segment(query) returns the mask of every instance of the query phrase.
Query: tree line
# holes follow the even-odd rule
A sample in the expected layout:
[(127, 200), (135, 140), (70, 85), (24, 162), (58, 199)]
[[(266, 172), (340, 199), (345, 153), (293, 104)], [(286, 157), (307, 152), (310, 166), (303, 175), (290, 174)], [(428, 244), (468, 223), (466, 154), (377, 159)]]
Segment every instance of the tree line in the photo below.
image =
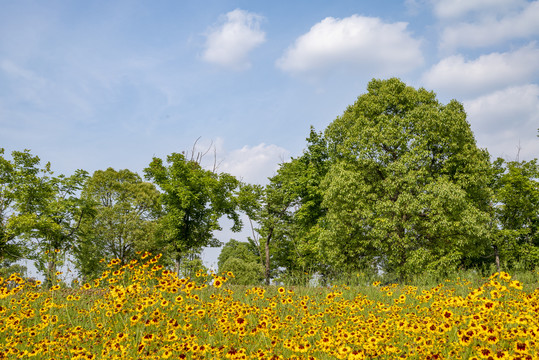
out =
[(219, 271), (234, 272), (236, 284), (268, 283), (277, 278), (304, 284), (314, 273), (326, 281), (354, 272), (385, 273), (402, 282), (424, 272), (440, 276), (463, 269), (486, 268), (532, 270), (539, 264), (539, 169), (536, 159), (525, 161), (492, 160), (487, 150), (478, 148), (462, 105), (454, 99), (445, 105), (438, 101), (434, 92), (408, 86), (397, 78), (385, 80), (372, 80), (364, 93), (321, 133), (311, 128), (303, 154), (283, 163), (265, 186), (243, 183), (231, 175), (202, 167), (199, 159), (175, 152), (165, 159), (153, 158), (142, 176), (129, 170), (105, 169), (90, 174), (80, 169), (70, 176), (54, 175), (49, 164), (40, 165), (40, 159), (28, 151), (12, 151), (10, 160), (0, 150), (0, 261), (4, 270), (21, 258), (33, 259), (49, 285), (56, 281), (59, 266), (69, 257), (84, 282), (100, 276), (105, 266), (101, 259), (117, 258), (125, 264), (138, 257), (137, 252), (163, 253), (162, 263), (183, 276), (194, 277), (203, 266), (200, 256), (203, 247), (223, 245), (213, 236), (222, 217), (231, 219), (233, 232), (249, 225), (253, 234), (243, 241), (231, 240), (224, 245), (218, 260)]

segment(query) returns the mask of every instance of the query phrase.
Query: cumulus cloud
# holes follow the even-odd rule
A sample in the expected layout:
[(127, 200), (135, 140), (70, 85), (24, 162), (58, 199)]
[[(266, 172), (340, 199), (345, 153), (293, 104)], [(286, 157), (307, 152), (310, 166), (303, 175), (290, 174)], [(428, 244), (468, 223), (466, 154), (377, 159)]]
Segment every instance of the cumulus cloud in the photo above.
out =
[(526, 4), (526, 0), (438, 0), (433, 1), (434, 13), (437, 17), (446, 19), (451, 18), (456, 18), (464, 16), (471, 12), (492, 13), (502, 13), (509, 10), (520, 7)]
[(462, 47), (483, 47), (501, 43), (508, 40), (518, 38), (527, 38), (539, 34), (539, 0), (534, 2), (526, 3), (519, 13), (510, 12), (507, 16), (482, 16), (478, 22), (468, 22), (451, 25), (445, 28), (441, 36), (441, 49), (450, 50)]
[(510, 87), (464, 102), (464, 106), (468, 115), (468, 119), (476, 135), (480, 146), (487, 147), (491, 155), (504, 157), (508, 160), (514, 160), (520, 147), (520, 159), (530, 160), (537, 157), (539, 150), (539, 142), (536, 137), (539, 120), (539, 86), (535, 84), (526, 84), (526, 85)]
[(264, 184), (267, 183), (267, 178), (273, 176), (276, 172), (280, 163), (281, 163), (289, 156), (289, 152), (283, 148), (273, 144), (267, 145), (263, 143), (252, 147), (246, 145), (243, 148), (234, 150), (228, 153), (220, 164), (218, 171), (229, 173), (248, 183)]
[(237, 69), (243, 69), (248, 68), (250, 64), (247, 58), (250, 51), (265, 42), (265, 33), (260, 28), (260, 24), (264, 17), (240, 9), (236, 9), (228, 13), (222, 17), (223, 21), (219, 26), (210, 30), (207, 36), (203, 58), (207, 62), (214, 63), (226, 67)]
[(504, 88), (511, 85), (527, 83), (531, 77), (539, 73), (539, 50), (534, 43), (512, 52), (496, 53), (481, 56), (477, 59), (468, 61), (461, 55), (447, 57), (436, 64), (423, 75), (422, 80), (426, 86), (444, 92), (457, 93), (461, 96), (476, 96), (483, 92)]
[(340, 66), (350, 66), (380, 75), (402, 74), (415, 68), (423, 63), (423, 56), (420, 49), (420, 41), (413, 38), (407, 30), (407, 23), (402, 22), (394, 23), (384, 23), (378, 18), (354, 15), (343, 19), (328, 17), (313, 26), (310, 31), (297, 38), (294, 44), (288, 48), (281, 58), (277, 60), (276, 65), (283, 70), (294, 73), (304, 73), (329, 69)]

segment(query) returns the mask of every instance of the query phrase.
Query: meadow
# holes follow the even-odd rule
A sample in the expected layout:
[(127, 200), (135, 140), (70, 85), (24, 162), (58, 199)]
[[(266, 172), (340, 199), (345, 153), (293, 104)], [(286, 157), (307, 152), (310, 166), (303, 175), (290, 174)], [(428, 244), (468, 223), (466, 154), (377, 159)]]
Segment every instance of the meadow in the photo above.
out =
[(72, 289), (58, 285), (45, 290), (39, 282), (30, 283), (15, 275), (0, 280), (0, 359), (314, 359), (539, 359), (539, 289), (527, 285), (504, 272), (496, 273), (478, 284), (460, 278), (428, 287), (392, 284), (382, 286), (377, 282), (361, 287), (335, 286), (331, 288), (299, 287), (243, 287), (226, 284), (233, 274), (197, 273), (194, 279), (179, 278), (158, 264), (159, 257), (143, 254), (140, 260), (122, 266), (118, 260), (112, 260), (100, 278)]

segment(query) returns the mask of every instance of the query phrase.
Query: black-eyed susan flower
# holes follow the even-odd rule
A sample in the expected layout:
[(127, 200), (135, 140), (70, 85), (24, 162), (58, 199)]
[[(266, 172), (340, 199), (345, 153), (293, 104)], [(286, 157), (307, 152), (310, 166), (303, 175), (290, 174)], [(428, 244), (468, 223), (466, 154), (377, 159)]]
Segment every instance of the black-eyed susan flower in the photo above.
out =
[(518, 290), (522, 290), (523, 288), (523, 287), (522, 283), (517, 280), (512, 280), (509, 285), (510, 287)]
[(521, 342), (523, 341), (516, 341), (514, 344), (513, 349), (516, 353), (523, 354), (528, 354), (529, 344), (527, 341)]
[(488, 335), (486, 339), (487, 343), (493, 345), (499, 342), (499, 340), (498, 336), (494, 335)]

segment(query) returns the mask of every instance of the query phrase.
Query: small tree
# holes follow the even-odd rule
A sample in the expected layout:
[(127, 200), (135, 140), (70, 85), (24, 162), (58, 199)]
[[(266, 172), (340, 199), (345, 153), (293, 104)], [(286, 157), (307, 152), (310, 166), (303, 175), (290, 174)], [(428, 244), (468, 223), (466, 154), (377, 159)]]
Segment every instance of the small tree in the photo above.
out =
[(264, 278), (263, 275), (264, 269), (260, 261), (257, 248), (253, 246), (255, 244), (240, 242), (232, 239), (225, 244), (218, 258), (218, 273), (225, 273), (232, 272), (235, 276), (229, 279), (228, 283), (242, 285), (256, 285), (261, 284)]
[[(242, 185), (239, 198), (241, 199), (240, 206), (247, 215), (251, 221), (257, 224), (256, 232), (253, 239), (259, 245), (261, 259), (264, 266), (264, 276), (266, 285), (269, 285), (272, 277), (272, 271), (275, 267), (271, 260), (276, 251), (272, 251), (272, 248), (278, 247), (286, 237), (290, 229), (291, 213), (293, 204), (296, 197), (286, 183), (292, 179), (287, 176), (283, 176), (285, 164), (283, 164), (280, 169), (280, 173), (271, 178), (269, 184), (264, 187), (249, 185)], [(246, 208), (246, 204), (255, 204)]]

